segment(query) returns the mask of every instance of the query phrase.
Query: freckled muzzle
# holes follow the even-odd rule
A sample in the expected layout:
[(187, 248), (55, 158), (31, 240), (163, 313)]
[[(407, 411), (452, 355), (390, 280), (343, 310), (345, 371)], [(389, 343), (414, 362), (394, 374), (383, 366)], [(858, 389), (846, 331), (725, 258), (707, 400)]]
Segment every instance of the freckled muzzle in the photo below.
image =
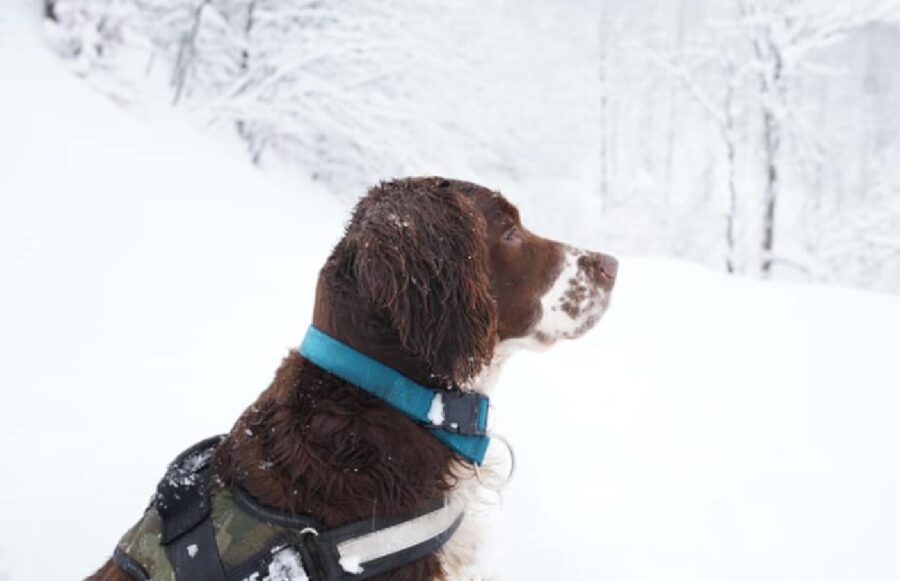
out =
[(592, 252), (568, 246), (562, 246), (562, 266), (556, 280), (541, 300), (542, 316), (535, 327), (533, 335), (541, 344), (548, 345), (560, 339), (571, 339), (579, 337), (585, 333), (597, 323), (606, 311), (618, 271), (618, 261), (611, 256), (602, 253)]

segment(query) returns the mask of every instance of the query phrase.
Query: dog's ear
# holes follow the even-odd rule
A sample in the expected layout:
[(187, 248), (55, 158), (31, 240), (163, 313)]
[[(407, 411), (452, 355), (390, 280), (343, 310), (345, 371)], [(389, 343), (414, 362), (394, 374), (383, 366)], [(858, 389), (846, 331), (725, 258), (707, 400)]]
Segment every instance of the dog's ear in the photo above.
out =
[(428, 363), (437, 384), (462, 384), (476, 375), (492, 358), (497, 336), (497, 311), (490, 289), (484, 219), (468, 198), (454, 191), (444, 180), (418, 180), (389, 181), (373, 188), (357, 207), (348, 227), (347, 240), (354, 248), (353, 274), (361, 296), (384, 314), (398, 336), (403, 349), (415, 357)]

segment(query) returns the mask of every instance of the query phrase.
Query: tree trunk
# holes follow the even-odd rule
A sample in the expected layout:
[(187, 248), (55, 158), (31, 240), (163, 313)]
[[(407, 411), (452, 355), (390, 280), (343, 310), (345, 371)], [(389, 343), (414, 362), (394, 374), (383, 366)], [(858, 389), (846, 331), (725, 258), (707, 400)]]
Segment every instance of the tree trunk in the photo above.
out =
[(600, 194), (599, 192), (601, 209), (605, 209), (607, 201), (609, 185), (609, 135), (610, 131), (608, 109), (608, 56), (609, 45), (604, 35), (609, 33), (604, 27), (600, 28), (600, 58), (598, 74), (600, 97), (599, 109), (600, 123)]
[[(242, 75), (246, 78), (250, 73), (250, 53), (249, 48), (252, 44), (250, 36), (253, 30), (257, 0), (251, 0), (247, 6), (246, 19), (243, 32), (244, 36), (245, 48), (240, 52), (239, 67)], [(264, 141), (257, 139), (254, 134), (253, 127), (244, 119), (238, 119), (235, 123), (237, 133), (246, 144), (251, 157), (252, 163), (258, 165), (264, 148)]]
[(729, 81), (725, 96), (724, 111), (724, 124), (722, 128), (722, 134), (726, 149), (727, 169), (727, 178), (729, 201), (726, 216), (726, 230), (725, 235), (727, 248), (726, 252), (726, 269), (728, 273), (736, 272), (735, 257), (735, 223), (737, 211), (736, 157), (736, 150), (734, 130), (734, 113), (733, 108), (734, 88), (733, 81), (735, 73), (731, 66), (727, 69)]
[(55, 22), (57, 21), (56, 6), (56, 0), (43, 0), (43, 11), (45, 19), (47, 19)]
[[(678, 103), (679, 91), (675, 79), (670, 79), (668, 122), (668, 128), (666, 141), (663, 197), (663, 209), (664, 243), (669, 247), (670, 229), (670, 213), (673, 181), (673, 164), (676, 136), (678, 128)], [(678, 1), (676, 33), (673, 51), (676, 62), (681, 62), (683, 57), (684, 15), (684, 1)]]
[(770, 276), (773, 263), (773, 253), (775, 238), (775, 228), (776, 208), (778, 193), (778, 172), (776, 157), (778, 151), (779, 141), (777, 122), (770, 111), (765, 111), (764, 116), (764, 130), (766, 165), (766, 182), (764, 192), (763, 219), (763, 226), (761, 272), (764, 278)]
[(172, 84), (174, 90), (172, 106), (174, 106), (178, 104), (183, 95), (196, 54), (196, 41), (201, 23), (204, 9), (212, 0), (205, 0), (197, 6), (195, 12), (191, 30), (187, 36), (182, 39), (176, 59), (173, 73)]
[(770, 278), (774, 259), (775, 232), (779, 182), (778, 160), (781, 138), (780, 120), (775, 109), (776, 105), (784, 108), (785, 98), (782, 75), (783, 61), (779, 48), (772, 39), (770, 30), (766, 28), (754, 41), (754, 47), (761, 67), (760, 74), (761, 108), (763, 124), (765, 179), (763, 194), (763, 204), (760, 273), (763, 278)]

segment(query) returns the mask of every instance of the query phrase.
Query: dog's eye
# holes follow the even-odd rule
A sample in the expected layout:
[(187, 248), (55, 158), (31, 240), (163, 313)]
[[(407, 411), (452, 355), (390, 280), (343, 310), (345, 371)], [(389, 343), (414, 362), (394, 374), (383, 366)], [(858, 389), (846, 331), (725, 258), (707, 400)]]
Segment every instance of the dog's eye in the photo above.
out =
[(517, 242), (522, 240), (521, 232), (518, 227), (514, 226), (504, 232), (501, 239), (505, 242)]

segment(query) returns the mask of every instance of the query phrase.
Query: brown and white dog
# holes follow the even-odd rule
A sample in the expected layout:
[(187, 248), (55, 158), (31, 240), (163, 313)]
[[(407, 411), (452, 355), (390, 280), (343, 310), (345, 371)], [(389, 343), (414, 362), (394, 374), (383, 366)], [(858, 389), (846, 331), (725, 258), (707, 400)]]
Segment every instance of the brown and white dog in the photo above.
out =
[[(504, 359), (517, 348), (549, 346), (560, 339), (577, 338), (593, 326), (606, 310), (617, 272), (616, 259), (542, 238), (523, 227), (517, 209), (500, 194), (467, 182), (431, 177), (396, 180), (375, 186), (357, 205), (345, 233), (319, 274), (312, 324), (321, 331), (426, 386), (489, 392)], [(277, 371), (273, 382), (244, 413), (214, 454), (214, 474), (224, 486), (241, 486), (263, 504), (283, 512), (311, 515), (329, 529), (378, 515), (402, 515), (422, 510), (432, 498), (447, 494), (464, 503), (476, 502), (479, 485), (472, 466), (457, 456), (422, 427), (378, 399), (305, 360), (297, 351), (291, 351)], [(478, 569), (478, 520), (467, 518), (441, 551), (377, 578), (390, 580), (481, 579), (486, 575)], [(120, 580), (129, 578), (109, 560), (91, 579)]]

